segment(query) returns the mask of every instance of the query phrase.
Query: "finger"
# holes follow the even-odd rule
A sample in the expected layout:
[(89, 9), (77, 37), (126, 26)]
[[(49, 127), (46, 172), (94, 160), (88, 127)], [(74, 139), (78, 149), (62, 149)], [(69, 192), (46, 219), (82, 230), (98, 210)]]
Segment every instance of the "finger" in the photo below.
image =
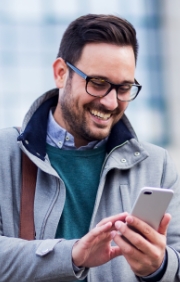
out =
[[(127, 239), (127, 237), (125, 237), (126, 233), (124, 228), (124, 231), (121, 230), (121, 235), (118, 235), (118, 234), (114, 237), (114, 241), (118, 246), (120, 248), (123, 255), (130, 255), (132, 258), (137, 256), (139, 251), (140, 253), (141, 251), (136, 248), (131, 244), (130, 240)], [(132, 234), (130, 236), (132, 239)], [(127, 225), (125, 228), (128, 228)], [(132, 230), (131, 232), (133, 232)], [(139, 234), (138, 236), (140, 236)]]
[[(133, 246), (131, 245), (126, 241), (124, 239), (122, 236), (118, 236), (118, 234), (114, 239), (114, 241), (119, 247), (123, 256), (124, 256), (135, 273), (137, 273), (137, 269), (140, 269), (144, 263), (145, 263), (147, 259), (142, 252)], [(149, 264), (149, 254), (148, 256), (148, 266)], [(144, 265), (143, 268), (144, 270)]]
[(87, 244), (91, 244), (98, 236), (101, 236), (101, 240), (102, 239), (106, 237), (108, 237), (108, 239), (111, 239), (112, 236), (111, 233), (112, 222), (109, 222), (105, 223), (105, 224), (101, 226), (97, 226), (94, 228), (88, 233), (83, 237), (82, 236), (81, 241), (83, 241), (87, 243)]
[(141, 234), (142, 233), (137, 233), (137, 232), (128, 227), (128, 225), (123, 223), (124, 222), (116, 222), (115, 225), (116, 229), (118, 229), (128, 243), (140, 251), (145, 254), (149, 253), (149, 256), (153, 256), (154, 252), (158, 252), (164, 253), (165, 249), (166, 241), (165, 237), (164, 237), (152, 228), (149, 226), (147, 226), (148, 230), (149, 230), (148, 235), (149, 239), (146, 238), (148, 237)]
[(155, 238), (157, 231), (154, 229), (149, 225), (143, 221), (137, 218), (138, 217), (131, 216), (127, 216), (126, 218), (126, 222), (130, 228), (132, 227), (134, 229), (147, 239), (152, 242), (154, 241), (153, 238)]
[(122, 221), (126, 222), (125, 221), (126, 216), (127, 218), (128, 213), (126, 212), (123, 213), (115, 215), (105, 218), (99, 222), (96, 226), (101, 226), (108, 222), (112, 222), (113, 225), (116, 221), (120, 220), (121, 221)]
[(117, 239), (121, 245), (119, 246), (128, 249), (132, 246), (142, 252), (146, 252), (151, 250), (152, 246), (149, 241), (148, 241), (141, 235), (130, 228), (129, 229), (128, 225), (123, 223), (119, 221), (118, 220), (115, 224), (116, 229), (119, 230), (120, 234), (120, 238), (119, 241), (117, 237), (115, 237), (116, 241)]
[(163, 216), (163, 217), (160, 223), (160, 225), (158, 229), (158, 232), (161, 234), (166, 235), (168, 226), (170, 222), (171, 219), (171, 215), (167, 213)]
[(138, 233), (129, 228), (128, 225), (122, 222), (116, 222), (115, 225), (116, 229), (120, 231), (121, 236), (115, 236), (113, 240), (118, 245), (121, 250), (123, 255), (134, 269), (138, 270), (138, 265), (142, 267), (151, 265), (152, 269), (152, 272), (159, 268), (163, 260), (165, 253), (165, 247), (166, 243), (165, 236), (159, 233), (149, 226), (149, 229), (152, 235), (151, 238), (148, 232), (149, 240), (148, 240)]
[(112, 259), (118, 256), (121, 256), (122, 255), (121, 248), (120, 250), (119, 246), (115, 246), (111, 247), (110, 259)]

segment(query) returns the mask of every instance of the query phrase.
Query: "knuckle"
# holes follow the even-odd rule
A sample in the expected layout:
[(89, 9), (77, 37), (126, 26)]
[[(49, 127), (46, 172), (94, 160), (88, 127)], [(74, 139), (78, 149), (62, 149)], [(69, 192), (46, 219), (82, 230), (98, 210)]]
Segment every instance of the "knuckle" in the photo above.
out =
[(131, 267), (133, 271), (136, 275), (141, 277), (142, 276), (146, 276), (143, 274), (145, 274), (144, 270), (145, 272), (147, 265), (145, 267), (144, 263), (142, 266), (142, 263), (137, 260), (136, 261), (136, 262), (134, 266), (132, 267)]
[(136, 274), (137, 272), (139, 276), (143, 276), (143, 274), (142, 265), (140, 264), (139, 263), (136, 267)]
[(134, 249), (129, 245), (127, 245), (123, 250), (124, 254), (125, 254), (129, 256), (133, 256), (134, 252)]
[(140, 249), (142, 244), (142, 240), (138, 237), (136, 238), (134, 238), (134, 242), (133, 243), (136, 248)]
[(162, 244), (160, 244), (162, 248), (165, 248), (166, 246), (166, 238), (167, 237), (163, 236), (165, 238), (161, 238), (160, 243)]
[(149, 226), (145, 226), (144, 230), (144, 234), (147, 235), (149, 235), (151, 232), (151, 228)]
[(130, 247), (129, 249), (128, 247), (127, 253), (128, 255), (133, 256), (134, 254), (134, 248)]
[(161, 251), (160, 250), (156, 250), (154, 253), (154, 261), (158, 261), (161, 256)]

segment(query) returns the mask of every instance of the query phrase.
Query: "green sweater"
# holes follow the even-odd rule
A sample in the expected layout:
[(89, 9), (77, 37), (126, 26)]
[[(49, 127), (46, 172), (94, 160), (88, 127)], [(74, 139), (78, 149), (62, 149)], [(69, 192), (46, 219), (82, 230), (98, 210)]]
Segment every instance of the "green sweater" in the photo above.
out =
[(105, 156), (106, 152), (105, 145), (99, 148), (95, 149), (90, 149), (81, 151), (77, 150), (64, 150), (54, 147), (47, 145), (47, 153), (49, 157), (51, 164), (64, 182), (66, 187), (66, 199), (65, 204), (62, 215), (60, 219), (56, 234), (56, 238), (60, 238), (71, 239), (80, 238), (88, 232), (94, 205), (96, 195), (99, 183), (101, 170), (102, 166)]
[[(88, 231), (93, 210), (95, 200), (100, 178), (101, 169), (103, 164), (106, 152), (105, 145), (96, 149), (90, 149), (81, 151), (77, 150), (64, 150), (51, 146), (47, 144), (47, 153), (49, 157), (51, 164), (64, 182), (66, 187), (66, 199), (64, 208), (58, 226), (56, 233), (56, 238), (74, 239), (83, 237)], [(82, 281), (87, 282), (87, 278)]]

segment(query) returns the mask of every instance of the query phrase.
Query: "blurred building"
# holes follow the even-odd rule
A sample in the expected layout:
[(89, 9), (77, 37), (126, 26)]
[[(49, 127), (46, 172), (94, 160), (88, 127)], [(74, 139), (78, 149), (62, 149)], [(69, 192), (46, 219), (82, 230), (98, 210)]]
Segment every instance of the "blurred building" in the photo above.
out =
[(99, 0), (68, 0), (64, 1), (60, 0), (1, 0), (0, 7), (0, 128), (16, 125), (21, 125), (23, 117), (32, 102), (41, 94), (50, 89), (55, 87), (52, 70), (52, 64), (56, 56), (61, 38), (64, 30), (73, 19), (84, 14), (91, 13), (110, 13), (115, 14), (127, 19), (133, 24), (137, 31), (137, 35), (140, 47), (136, 74), (136, 78), (143, 87), (138, 98), (130, 104), (127, 113), (140, 139), (152, 142), (159, 145), (168, 147), (178, 165), (178, 158), (176, 158), (180, 139), (180, 132), (177, 127), (179, 119), (179, 105), (178, 80), (180, 56), (178, 52), (180, 43), (178, 27), (180, 22), (178, 12), (180, 4), (178, 0), (174, 0), (172, 6), (172, 1), (168, 0), (153, 0), (149, 1), (143, 0), (113, 0), (109, 1)]

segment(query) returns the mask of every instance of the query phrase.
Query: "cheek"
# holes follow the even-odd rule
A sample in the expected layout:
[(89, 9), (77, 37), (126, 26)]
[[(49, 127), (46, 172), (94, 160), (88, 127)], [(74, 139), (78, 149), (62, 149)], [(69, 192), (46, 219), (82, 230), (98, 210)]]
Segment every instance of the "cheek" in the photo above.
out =
[(74, 74), (71, 81), (71, 94), (77, 97), (87, 94), (85, 88), (85, 81), (82, 77), (82, 79), (78, 77)]
[(73, 95), (73, 99), (76, 105), (79, 109), (82, 108), (86, 109), (89, 108), (89, 107), (94, 100), (94, 97), (91, 96), (85, 92), (82, 91), (77, 93), (76, 91), (76, 95)]
[(123, 113), (127, 108), (129, 104), (129, 102), (123, 102), (119, 101), (118, 106), (120, 114), (121, 113)]
[(128, 105), (128, 101), (127, 103), (125, 102), (119, 102), (118, 104), (118, 108), (115, 115), (114, 114), (114, 118), (113, 125), (119, 121), (122, 117)]

